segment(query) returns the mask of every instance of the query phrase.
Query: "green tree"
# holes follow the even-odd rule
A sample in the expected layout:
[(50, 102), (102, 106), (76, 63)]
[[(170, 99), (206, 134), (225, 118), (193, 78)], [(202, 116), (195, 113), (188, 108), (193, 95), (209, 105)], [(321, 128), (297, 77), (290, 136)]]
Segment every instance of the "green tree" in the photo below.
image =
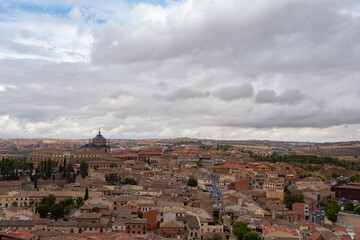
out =
[(115, 173), (109, 173), (111, 174), (107, 174), (105, 177), (106, 180), (109, 184), (114, 185), (121, 182), (121, 180), (117, 174)]
[(61, 204), (57, 204), (53, 205), (50, 209), (51, 214), (55, 219), (56, 220), (62, 215), (64, 210), (64, 206)]
[(232, 226), (232, 233), (237, 239), (238, 240), (243, 240), (244, 235), (249, 232), (251, 231), (247, 226), (247, 224), (243, 222), (235, 222)]
[(88, 188), (86, 188), (84, 198), (83, 200), (86, 201), (89, 197)]
[(51, 177), (52, 170), (52, 166), (51, 159), (48, 159), (46, 166), (46, 176), (47, 178)]
[(333, 172), (332, 175), (333, 178), (337, 178), (341, 175), (339, 173)]
[(69, 173), (74, 172), (73, 165), (70, 163), (69, 163), (66, 168), (66, 172)]
[(348, 181), (341, 179), (337, 181), (337, 184), (342, 185), (347, 184), (347, 182)]
[(245, 234), (243, 238), (243, 240), (261, 240), (261, 237), (259, 236), (260, 235), (254, 232), (249, 232)]
[(76, 204), (79, 209), (83, 204), (84, 201), (82, 197), (77, 197), (76, 200)]
[(67, 198), (60, 202), (60, 204), (64, 206), (64, 207), (68, 207), (72, 208), (74, 204), (74, 199), (72, 197), (68, 197), (70, 198)]
[(93, 167), (96, 172), (99, 167), (99, 164), (98, 166), (97, 164)]
[(360, 214), (360, 207), (358, 207), (354, 210), (356, 212), (354, 213)]
[(212, 238), (209, 239), (208, 237), (208, 240), (222, 240), (222, 238), (220, 234), (215, 233)]
[(350, 212), (354, 211), (354, 207), (355, 208), (353, 203), (351, 202), (346, 202), (344, 206), (344, 211), (352, 211)]
[(123, 184), (126, 185), (137, 185), (137, 181), (135, 179), (131, 178), (124, 178), (123, 180)]
[(321, 204), (325, 207), (324, 208), (326, 213), (326, 217), (331, 221), (334, 223), (337, 221), (337, 215), (338, 213), (341, 209), (340, 205), (334, 200), (329, 199), (325, 202)]
[(37, 178), (35, 178), (34, 183), (34, 189), (37, 189), (38, 187)]
[(304, 203), (304, 195), (302, 193), (296, 194), (293, 193), (287, 189), (283, 191), (285, 192), (284, 200), (284, 204), (285, 203), (287, 208), (291, 210), (292, 210), (292, 204), (295, 203)]
[(83, 160), (80, 165), (80, 170), (82, 178), (85, 178), (88, 174), (88, 164)]
[(43, 197), (40, 202), (40, 205), (44, 204), (48, 206), (49, 206), (49, 208), (55, 204), (56, 200), (56, 199), (55, 195), (51, 194), (50, 195)]
[(327, 212), (326, 213), (326, 217), (331, 221), (334, 223), (337, 221), (337, 217), (338, 217), (336, 212), (332, 210), (331, 210)]
[(63, 166), (63, 170), (62, 174), (64, 175), (62, 175), (64, 179), (65, 179), (67, 175), (67, 171), (66, 158), (64, 158)]
[(38, 212), (39, 213), (41, 218), (46, 218), (50, 210), (50, 207), (46, 204), (40, 204), (40, 205), (36, 207), (36, 212)]
[(196, 179), (190, 178), (187, 183), (188, 186), (195, 187), (199, 184), (198, 183)]
[(111, 163), (110, 166), (110, 168), (117, 168), (117, 164), (113, 163)]

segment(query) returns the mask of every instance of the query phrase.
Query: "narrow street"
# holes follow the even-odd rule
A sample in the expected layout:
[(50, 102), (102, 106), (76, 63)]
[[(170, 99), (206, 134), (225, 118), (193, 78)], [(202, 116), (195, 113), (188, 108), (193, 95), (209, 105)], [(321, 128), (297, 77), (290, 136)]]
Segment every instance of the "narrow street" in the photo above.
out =
[(211, 180), (212, 186), (212, 198), (214, 202), (214, 204), (221, 207), (222, 206), (221, 195), (217, 187), (216, 179), (215, 179), (213, 175), (212, 175), (210, 170), (207, 170), (208, 175), (210, 180)]

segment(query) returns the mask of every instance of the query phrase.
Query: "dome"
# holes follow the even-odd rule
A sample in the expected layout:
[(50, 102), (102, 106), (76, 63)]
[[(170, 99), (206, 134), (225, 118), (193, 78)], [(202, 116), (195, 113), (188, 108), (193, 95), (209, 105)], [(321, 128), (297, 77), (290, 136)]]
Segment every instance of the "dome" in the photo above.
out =
[(94, 140), (106, 140), (101, 134), (100, 129), (99, 132), (97, 136), (92, 139)]

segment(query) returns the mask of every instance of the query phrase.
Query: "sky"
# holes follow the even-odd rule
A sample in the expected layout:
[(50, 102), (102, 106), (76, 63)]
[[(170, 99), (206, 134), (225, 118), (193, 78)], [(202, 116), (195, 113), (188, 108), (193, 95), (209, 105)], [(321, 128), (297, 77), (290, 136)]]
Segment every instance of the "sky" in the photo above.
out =
[(131, 139), (188, 137), (216, 139), (263, 140), (326, 142), (360, 140), (360, 2), (356, 0), (339, 1), (335, 0), (225, 0), (105, 0), (101, 1), (39, 0), (0, 0), (0, 138), (21, 137), (86, 138), (93, 137), (100, 126), (105, 138)]

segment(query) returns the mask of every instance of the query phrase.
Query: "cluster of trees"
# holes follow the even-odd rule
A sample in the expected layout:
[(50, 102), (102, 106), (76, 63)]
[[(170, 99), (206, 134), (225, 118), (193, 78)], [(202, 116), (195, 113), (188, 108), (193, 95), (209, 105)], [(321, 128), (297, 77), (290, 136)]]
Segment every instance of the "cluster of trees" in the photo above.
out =
[(346, 202), (344, 205), (344, 211), (355, 212), (356, 214), (360, 214), (360, 207), (355, 208), (354, 204), (351, 202)]
[(353, 182), (360, 182), (360, 175), (358, 174), (355, 175), (350, 177), (350, 181)]
[(328, 219), (334, 223), (338, 220), (337, 219), (338, 213), (341, 209), (340, 205), (334, 200), (329, 199), (325, 202), (323, 202), (320, 204), (324, 207), (326, 216)]
[(172, 144), (173, 146), (182, 145), (186, 145), (190, 144), (197, 145), (201, 145), (201, 141), (178, 141)]
[(336, 178), (340, 177), (340, 174), (335, 172), (333, 172), (332, 175), (333, 178)]
[(318, 165), (314, 165), (308, 164), (309, 165), (305, 165), (305, 170), (312, 172), (319, 171), (323, 168), (322, 167)]
[(168, 146), (164, 151), (165, 153), (170, 152), (174, 151), (173, 150), (172, 146)]
[(199, 147), (207, 151), (211, 150), (212, 148), (212, 146), (210, 145), (199, 144), (201, 145)]
[(110, 166), (110, 168), (117, 168), (119, 166), (117, 164), (113, 163), (111, 163)]
[(59, 169), (59, 173), (62, 173), (62, 177), (63, 179), (67, 179), (68, 182), (71, 183), (75, 182), (73, 165), (70, 163), (67, 164), (66, 158), (65, 157), (63, 164), (60, 164)]
[(81, 207), (83, 204), (84, 200), (82, 197), (78, 197), (74, 200), (73, 198), (67, 198), (62, 201), (58, 203), (56, 203), (56, 198), (54, 195), (50, 194), (49, 196), (43, 197), (39, 204), (36, 208), (36, 212), (38, 212), (42, 218), (46, 218), (50, 212), (55, 219), (56, 220), (60, 217), (69, 213), (75, 206), (75, 203), (77, 208)]
[(263, 157), (258, 155), (251, 155), (252, 158), (256, 161), (264, 161), (276, 163), (277, 162), (295, 163), (308, 164), (316, 164), (320, 165), (327, 164), (344, 168), (350, 170), (360, 171), (360, 162), (353, 162), (345, 160), (339, 160), (338, 158), (324, 157), (313, 156), (301, 155), (279, 155), (275, 153), (270, 156)]
[(190, 178), (187, 183), (188, 186), (192, 187), (196, 187), (198, 184), (197, 180), (192, 178)]
[(240, 222), (235, 222), (232, 226), (232, 233), (237, 239), (238, 240), (261, 240), (261, 238), (257, 233), (253, 232), (251, 232), (251, 229), (247, 227), (247, 224), (239, 221)]
[(114, 173), (110, 173), (105, 176), (105, 178), (108, 184), (112, 185), (116, 185), (120, 184), (125, 185), (136, 185), (138, 184), (136, 180), (132, 178), (126, 178), (122, 179), (117, 175), (119, 174)]
[(216, 150), (221, 150), (228, 151), (234, 146), (230, 145), (217, 145)]
[(80, 171), (82, 178), (86, 178), (84, 177), (88, 176), (88, 163), (87, 163), (83, 160), (80, 165)]
[(284, 203), (285, 203), (287, 208), (291, 210), (292, 210), (292, 207), (293, 203), (304, 203), (304, 195), (301, 193), (293, 193), (285, 187), (284, 192)]
[(29, 162), (20, 161), (11, 159), (6, 159), (3, 157), (1, 162), (0, 163), (0, 168), (1, 180), (3, 181), (18, 180), (20, 179), (20, 175), (32, 174), (33, 166), (33, 164)]

